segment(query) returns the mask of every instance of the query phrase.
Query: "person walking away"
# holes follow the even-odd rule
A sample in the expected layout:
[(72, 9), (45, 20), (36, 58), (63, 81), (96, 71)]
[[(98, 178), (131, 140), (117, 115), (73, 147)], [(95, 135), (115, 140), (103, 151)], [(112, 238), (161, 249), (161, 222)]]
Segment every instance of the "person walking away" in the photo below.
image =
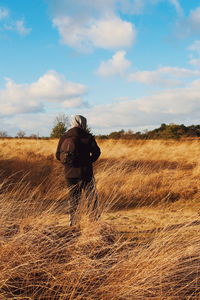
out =
[(72, 226), (77, 223), (77, 209), (80, 202), (81, 195), (83, 190), (84, 190), (86, 198), (88, 202), (88, 208), (92, 210), (92, 214), (93, 218), (98, 218), (98, 201), (96, 189), (94, 179), (93, 172), (93, 168), (92, 164), (98, 159), (101, 153), (99, 148), (96, 142), (94, 137), (87, 131), (87, 119), (80, 115), (75, 115), (72, 119), (71, 123), (71, 127), (59, 140), (56, 152), (56, 158), (63, 163), (64, 167), (64, 171), (66, 183), (69, 189), (70, 197), (70, 210), (69, 208), (70, 220), (69, 225)]

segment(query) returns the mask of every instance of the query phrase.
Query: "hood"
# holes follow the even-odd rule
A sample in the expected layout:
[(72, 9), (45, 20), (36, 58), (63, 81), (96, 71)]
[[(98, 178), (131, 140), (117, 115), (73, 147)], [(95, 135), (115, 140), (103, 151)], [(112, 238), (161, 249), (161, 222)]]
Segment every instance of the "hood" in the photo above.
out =
[(71, 125), (72, 129), (74, 127), (78, 127), (84, 130), (86, 130), (87, 126), (87, 119), (84, 117), (80, 115), (76, 115), (74, 116), (73, 116), (71, 121)]

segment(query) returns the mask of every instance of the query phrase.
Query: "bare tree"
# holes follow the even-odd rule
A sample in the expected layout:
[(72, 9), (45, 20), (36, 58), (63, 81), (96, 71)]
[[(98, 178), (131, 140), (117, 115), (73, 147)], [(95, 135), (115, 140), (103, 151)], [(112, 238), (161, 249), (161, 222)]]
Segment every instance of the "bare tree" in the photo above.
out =
[(67, 115), (63, 114), (58, 114), (60, 115), (56, 116), (54, 123), (56, 125), (59, 123), (63, 123), (66, 128), (69, 127), (69, 119)]
[(29, 135), (29, 138), (36, 139), (40, 138), (39, 137), (39, 133), (35, 134), (36, 133), (33, 133)]
[(25, 131), (21, 130), (20, 129), (17, 133), (17, 137), (20, 138), (24, 138), (26, 134)]
[(4, 138), (9, 136), (8, 135), (6, 131), (1, 130), (0, 133), (0, 138)]

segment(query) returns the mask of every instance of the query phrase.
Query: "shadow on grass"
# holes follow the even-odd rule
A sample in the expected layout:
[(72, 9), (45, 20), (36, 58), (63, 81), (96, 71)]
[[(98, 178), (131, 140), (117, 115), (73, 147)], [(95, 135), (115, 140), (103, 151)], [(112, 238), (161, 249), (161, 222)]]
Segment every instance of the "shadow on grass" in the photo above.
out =
[(36, 186), (42, 182), (49, 176), (51, 175), (53, 168), (53, 158), (49, 156), (48, 158), (41, 158), (37, 160), (33, 161), (27, 160), (14, 159), (0, 160), (0, 180), (2, 181), (9, 178), (9, 183), (14, 183), (18, 182), (22, 180), (22, 182), (28, 182), (32, 186)]
[[(45, 156), (41, 156), (36, 157), (22, 160), (16, 158), (4, 160), (0, 160), (0, 181), (2, 181), (6, 178), (9, 178), (8, 182), (5, 186), (1, 187), (0, 193), (6, 192), (13, 188), (12, 185), (20, 182), (29, 184), (31, 188), (36, 187), (41, 184), (40, 191), (41, 193), (45, 194), (49, 191), (50, 187), (55, 187), (57, 190), (65, 188), (64, 174), (62, 165), (54, 159), (53, 155)], [(149, 160), (131, 160), (121, 159), (123, 160), (109, 158), (107, 159), (100, 159), (96, 162), (95, 166), (97, 173), (103, 170), (114, 173), (118, 171), (122, 170), (122, 176), (128, 175), (138, 170), (141, 174), (145, 175), (167, 169), (170, 170), (192, 170), (195, 166), (195, 164), (189, 164), (164, 160), (157, 161)], [(117, 210), (137, 207), (147, 205), (155, 205), (164, 200), (166, 202), (168, 201), (173, 202), (178, 200), (182, 197), (187, 200), (197, 192), (195, 189), (186, 191), (180, 194), (170, 190), (171, 189), (167, 187), (160, 191), (158, 185), (157, 191), (151, 192), (152, 188), (147, 186), (138, 191), (134, 191), (129, 195), (119, 191), (116, 196), (116, 202), (110, 205), (111, 210)], [(103, 205), (105, 205), (105, 199), (110, 197), (103, 190), (99, 192), (99, 198)]]
[(132, 172), (136, 170), (138, 170), (143, 173), (149, 173), (149, 171), (154, 172), (158, 172), (162, 170), (173, 170), (177, 169), (182, 170), (191, 170), (195, 168), (196, 164), (182, 163), (174, 161), (160, 160), (154, 161), (156, 160), (137, 160), (117, 159), (110, 158), (106, 159), (99, 159), (96, 164), (96, 168), (103, 169), (112, 168), (117, 171), (118, 170), (122, 170), (128, 172)]
[[(162, 232), (166, 232), (178, 229), (183, 227), (185, 228), (189, 227), (198, 226), (200, 225), (200, 220), (196, 220), (189, 223), (188, 222), (175, 224), (169, 225), (165, 227), (159, 227), (149, 230), (145, 230), (137, 231), (137, 234), (141, 234), (139, 235), (145, 234), (149, 234)], [(120, 233), (127, 234), (133, 234), (136, 232), (128, 231), (120, 231)]]
[[(172, 189), (172, 178), (173, 172), (186, 171), (192, 171), (196, 166), (196, 164), (192, 164), (180, 162), (163, 160), (153, 161), (155, 160), (137, 160), (115, 159), (109, 158), (107, 159), (99, 159), (95, 166), (97, 170), (103, 173), (104, 171), (108, 170), (107, 175), (109, 178), (113, 175), (113, 183), (116, 173), (117, 179), (116, 184), (119, 184), (119, 188), (113, 195), (114, 203), (108, 203), (109, 211), (117, 211), (122, 209), (126, 209), (151, 205), (152, 206), (157, 205), (163, 202), (175, 202), (182, 198), (189, 201), (198, 191), (197, 186), (191, 187), (188, 186), (181, 190), (178, 189), (177, 191)], [(131, 174), (141, 174), (141, 182), (139, 182), (139, 186), (135, 185), (128, 194), (120, 185), (122, 181), (126, 183), (126, 173), (128, 177)], [(107, 189), (100, 191), (99, 195), (102, 203), (104, 203), (105, 199), (110, 199), (110, 192), (112, 189)], [(162, 170), (171, 170), (167, 178), (166, 185), (163, 181), (163, 177)], [(158, 175), (155, 182), (148, 181), (148, 175), (152, 174)], [(142, 176), (146, 176), (144, 182), (142, 184)]]
[[(26, 180), (34, 185), (41, 184), (42, 180), (46, 178), (54, 172), (54, 177), (58, 175), (63, 172), (62, 165), (55, 161), (52, 155), (46, 157), (40, 157), (34, 161), (28, 160), (21, 160), (16, 158), (14, 159), (0, 160), (0, 179), (2, 180), (12, 175), (12, 181), (14, 182), (18, 181), (23, 178), (26, 173)], [(177, 169), (184, 170), (191, 170), (197, 165), (193, 164), (187, 164), (162, 160), (158, 161), (146, 160), (123, 160), (108, 158), (110, 159), (100, 159), (96, 162), (95, 167), (97, 171), (102, 169), (106, 170), (112, 168), (113, 171), (122, 170), (128, 173), (138, 170), (142, 173), (157, 172), (166, 169), (173, 170)]]

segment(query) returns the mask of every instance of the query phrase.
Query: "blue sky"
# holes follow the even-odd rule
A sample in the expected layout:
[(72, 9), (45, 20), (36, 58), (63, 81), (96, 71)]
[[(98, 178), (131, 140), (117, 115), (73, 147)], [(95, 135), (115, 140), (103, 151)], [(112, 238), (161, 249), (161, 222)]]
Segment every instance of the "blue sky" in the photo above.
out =
[(200, 108), (200, 4), (198, 0), (61, 0), (0, 0), (0, 130), (5, 130), (11, 135), (15, 135), (17, 131), (23, 130), (28, 134), (36, 133), (49, 136), (55, 117), (63, 112), (69, 116), (76, 114), (82, 114), (88, 118), (88, 122), (94, 133), (107, 133), (115, 130), (126, 129), (131, 129), (135, 131), (154, 128), (163, 123), (170, 123), (199, 124)]

